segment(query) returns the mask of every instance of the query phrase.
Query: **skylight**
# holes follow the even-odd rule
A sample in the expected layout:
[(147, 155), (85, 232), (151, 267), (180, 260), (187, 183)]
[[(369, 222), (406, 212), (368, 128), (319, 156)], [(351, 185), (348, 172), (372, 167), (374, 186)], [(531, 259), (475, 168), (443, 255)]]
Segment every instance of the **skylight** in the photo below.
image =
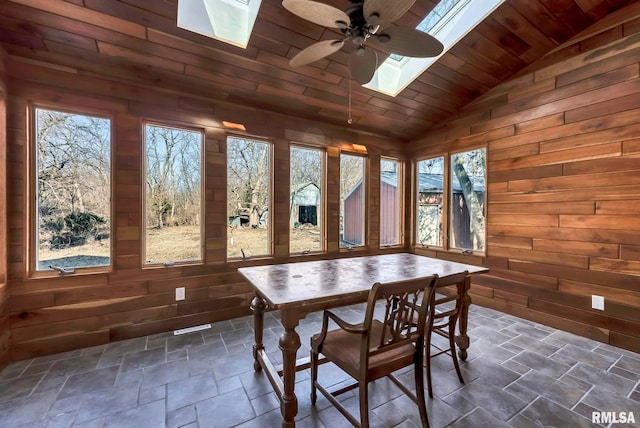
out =
[[(441, 0), (416, 28), (437, 38), (444, 46), (443, 54), (475, 27), (488, 15), (506, 0)], [(394, 97), (404, 89), (436, 61), (440, 57), (426, 58), (410, 58), (397, 55), (392, 55), (379, 66), (370, 82), (363, 86)]]
[(228, 43), (235, 46), (246, 48), (261, 4), (261, 0), (178, 0), (178, 11), (177, 26), (184, 29)]

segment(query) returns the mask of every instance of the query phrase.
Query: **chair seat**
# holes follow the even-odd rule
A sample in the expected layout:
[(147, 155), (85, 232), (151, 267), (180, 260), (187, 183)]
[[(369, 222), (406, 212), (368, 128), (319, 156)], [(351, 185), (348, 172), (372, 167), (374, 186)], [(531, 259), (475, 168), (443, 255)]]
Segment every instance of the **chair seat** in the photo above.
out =
[[(328, 331), (322, 346), (322, 353), (330, 360), (354, 378), (358, 378), (361, 364), (360, 359), (361, 352), (360, 347), (360, 335), (347, 332), (341, 329)], [(412, 363), (415, 356), (416, 348), (411, 343), (403, 346), (378, 353), (373, 353), (369, 359), (369, 379), (375, 380)], [(370, 351), (375, 351), (384, 327), (381, 322), (373, 320), (371, 331)]]

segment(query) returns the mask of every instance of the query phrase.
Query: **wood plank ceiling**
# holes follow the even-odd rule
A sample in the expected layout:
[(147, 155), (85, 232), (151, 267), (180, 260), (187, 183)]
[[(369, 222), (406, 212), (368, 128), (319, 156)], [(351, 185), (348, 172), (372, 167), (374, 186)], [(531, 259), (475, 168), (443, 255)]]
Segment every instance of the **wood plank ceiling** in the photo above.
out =
[[(319, 40), (336, 37), (332, 31), (306, 21), (285, 10), (279, 0), (263, 0), (248, 48), (238, 48), (176, 27), (177, 0), (0, 0), (0, 41), (12, 60), (52, 64), (74, 73), (99, 76), (146, 87), (158, 87), (226, 103), (239, 104), (346, 127), (349, 86), (347, 63), (349, 45), (327, 58), (307, 66), (292, 68), (287, 62), (300, 50)], [(353, 84), (352, 95), (353, 128), (403, 141), (411, 141), (443, 120), (456, 115), (460, 109), (499, 83), (511, 77), (559, 45), (609, 13), (639, 0), (508, 0), (396, 97), (391, 97)], [(438, 0), (417, 0), (412, 10), (395, 23), (415, 27), (434, 6)], [(349, 5), (348, 0), (320, 0), (341, 9)]]

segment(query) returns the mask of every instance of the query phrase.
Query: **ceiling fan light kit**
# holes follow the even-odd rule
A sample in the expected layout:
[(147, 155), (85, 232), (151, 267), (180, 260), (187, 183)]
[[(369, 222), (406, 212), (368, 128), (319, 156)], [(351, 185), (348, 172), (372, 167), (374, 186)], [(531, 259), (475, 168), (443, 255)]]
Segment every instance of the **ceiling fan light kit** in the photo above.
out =
[(386, 54), (394, 54), (410, 57), (424, 58), (437, 56), (443, 51), (443, 45), (432, 36), (416, 29), (396, 26), (392, 23), (403, 16), (414, 4), (416, 0), (350, 0), (351, 4), (343, 11), (332, 6), (312, 0), (283, 0), (282, 5), (290, 12), (313, 23), (327, 27), (339, 29), (345, 35), (343, 39), (326, 40), (315, 43), (302, 50), (290, 60), (290, 65), (295, 67), (306, 65), (326, 57), (340, 50), (348, 39), (357, 46), (349, 55), (350, 76), (361, 85), (368, 83), (373, 77), (378, 66), (378, 55), (376, 50), (382, 51)]

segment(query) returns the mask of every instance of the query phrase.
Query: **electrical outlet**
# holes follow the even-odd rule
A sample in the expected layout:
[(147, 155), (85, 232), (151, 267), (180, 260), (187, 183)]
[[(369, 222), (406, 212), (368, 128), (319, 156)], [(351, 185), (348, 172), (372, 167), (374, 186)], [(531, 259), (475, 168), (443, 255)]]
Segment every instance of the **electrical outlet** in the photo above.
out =
[(176, 301), (185, 300), (185, 287), (179, 287), (175, 289)]
[(592, 295), (592, 308), (594, 309), (601, 310), (605, 310), (604, 306), (605, 304), (604, 300), (604, 296)]

